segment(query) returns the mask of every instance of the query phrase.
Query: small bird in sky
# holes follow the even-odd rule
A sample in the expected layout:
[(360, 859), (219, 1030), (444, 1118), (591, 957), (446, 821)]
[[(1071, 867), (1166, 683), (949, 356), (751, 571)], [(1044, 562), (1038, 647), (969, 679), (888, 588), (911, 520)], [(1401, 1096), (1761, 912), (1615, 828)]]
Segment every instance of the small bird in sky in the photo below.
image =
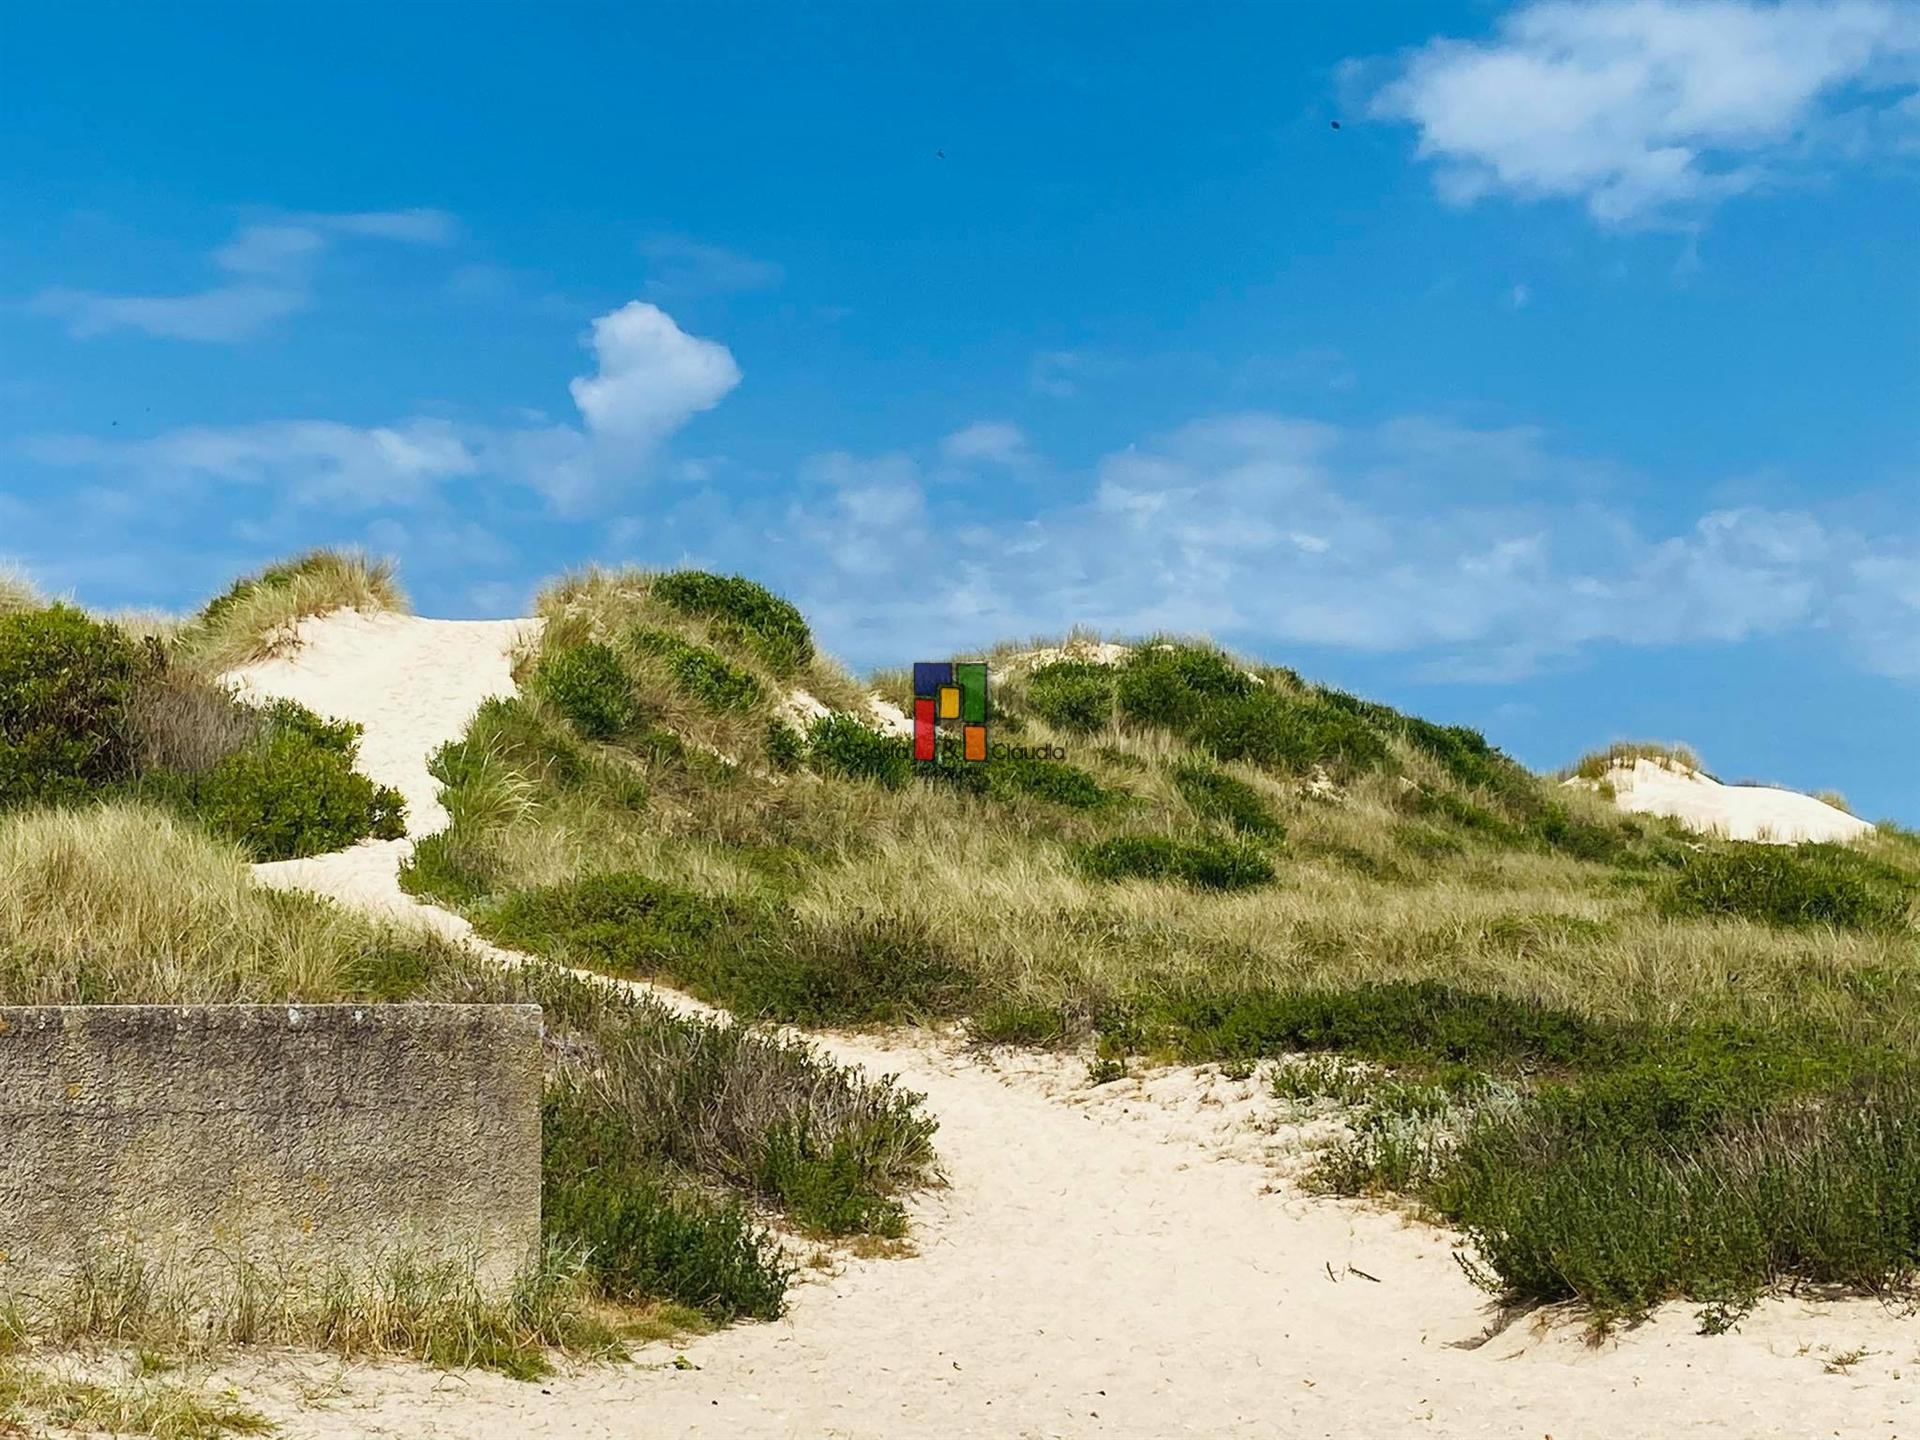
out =
[(945, 159), (944, 150), (937, 150), (936, 153), (937, 158)]
[(1337, 119), (1330, 122), (1332, 130), (1341, 130), (1341, 124)]

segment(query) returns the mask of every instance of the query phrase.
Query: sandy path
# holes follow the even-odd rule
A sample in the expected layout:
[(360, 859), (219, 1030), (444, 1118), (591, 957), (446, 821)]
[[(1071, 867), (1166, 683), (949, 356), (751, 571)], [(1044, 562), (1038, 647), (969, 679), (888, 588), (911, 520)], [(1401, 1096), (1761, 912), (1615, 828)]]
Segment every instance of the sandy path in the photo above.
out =
[[(1490, 1312), (1452, 1260), (1452, 1237), (1364, 1207), (1304, 1197), (1284, 1183), (1300, 1139), (1254, 1084), (1183, 1070), (1091, 1089), (1075, 1062), (1035, 1055), (974, 1056), (941, 1035), (821, 1036), (835, 1057), (893, 1074), (928, 1097), (951, 1186), (916, 1203), (912, 1258), (843, 1261), (797, 1287), (785, 1321), (737, 1327), (683, 1346), (695, 1370), (667, 1366), (672, 1350), (645, 1351), (636, 1367), (596, 1367), (532, 1386), (481, 1374), (451, 1377), (408, 1365), (349, 1365), (333, 1399), (300, 1402), (318, 1362), (272, 1362), (245, 1380), (291, 1435), (524, 1436), (1554, 1436), (1920, 1436), (1909, 1371), (1920, 1380), (1920, 1326), (1869, 1302), (1769, 1302), (1733, 1336), (1698, 1337), (1686, 1306), (1595, 1349), (1572, 1326), (1520, 1323), (1479, 1346)], [(423, 621), (338, 617), (309, 624), (300, 654), (248, 673), (248, 685), (366, 723), (368, 769), (408, 791), (416, 816), (436, 817), (420, 757), (461, 730), (474, 705), (509, 684), (500, 655), (516, 631)], [(408, 841), (261, 868), (263, 878), (383, 909), (408, 910), (449, 933), (467, 933), (459, 917), (409, 902), (392, 879)]]

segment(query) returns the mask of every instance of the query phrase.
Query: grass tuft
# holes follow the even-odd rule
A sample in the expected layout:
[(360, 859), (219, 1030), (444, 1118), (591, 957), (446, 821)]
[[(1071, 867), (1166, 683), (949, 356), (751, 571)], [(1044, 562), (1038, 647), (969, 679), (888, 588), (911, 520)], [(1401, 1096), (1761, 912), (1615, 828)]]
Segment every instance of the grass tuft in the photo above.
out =
[(387, 612), (407, 613), (409, 604), (395, 577), (395, 563), (353, 551), (317, 549), (245, 576), (206, 603), (193, 623), (182, 629), (178, 642), (185, 656), (210, 673), (226, 670), (275, 653), (290, 643), (299, 620), (349, 608), (368, 614)]

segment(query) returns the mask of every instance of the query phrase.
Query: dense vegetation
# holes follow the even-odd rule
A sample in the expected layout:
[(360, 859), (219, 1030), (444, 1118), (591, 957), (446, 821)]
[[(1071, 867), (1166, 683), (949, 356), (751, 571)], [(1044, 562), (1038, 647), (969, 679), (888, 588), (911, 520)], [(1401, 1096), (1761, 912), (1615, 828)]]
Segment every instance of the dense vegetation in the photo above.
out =
[[(830, 1064), (800, 1044), (751, 1029), (684, 1018), (614, 987), (532, 965), (506, 973), (439, 939), (254, 883), (247, 862), (314, 854), (404, 833), (400, 798), (353, 769), (360, 729), (285, 701), (247, 706), (214, 676), (223, 659), (267, 652), (294, 619), (351, 604), (368, 611), (398, 601), (387, 567), (318, 552), (240, 581), (189, 621), (140, 635), (9, 582), (0, 607), (0, 1004), (326, 1000), (536, 1002), (545, 1009), (549, 1067), (543, 1119), (546, 1262), (504, 1306), (452, 1272), (365, 1277), (369, 1294), (327, 1293), (313, 1310), (258, 1294), (172, 1295), (157, 1275), (76, 1276), (73, 1296), (0, 1297), (0, 1338), (16, 1344), (90, 1334), (97, 1285), (113, 1289), (114, 1337), (175, 1346), (222, 1338), (410, 1352), (440, 1364), (492, 1364), (520, 1375), (540, 1372), (549, 1345), (591, 1351), (617, 1345), (610, 1318), (659, 1310), (683, 1324), (778, 1316), (793, 1272), (792, 1246), (767, 1227), (774, 1217), (803, 1236), (900, 1235), (905, 1193), (933, 1178), (932, 1126), (913, 1097)], [(546, 664), (530, 686), (580, 734), (639, 739), (650, 727), (600, 648), (584, 644)], [(737, 704), (743, 681), (699, 646), (633, 637), (624, 650), (706, 704)], [(485, 798), (465, 786), (449, 799), (470, 822)], [(780, 638), (779, 615), (759, 608), (754, 632)], [(589, 926), (597, 917), (590, 896), (574, 906)], [(652, 725), (653, 744), (673, 744), (671, 732)]]
[(800, 1044), (749, 1029), (688, 1019), (610, 986), (533, 965), (505, 972), (425, 933), (372, 922), (329, 903), (252, 884), (243, 854), (182, 819), (123, 801), (0, 817), (0, 1004), (325, 1000), (532, 1002), (544, 1007), (549, 1077), (544, 1120), (544, 1224), (555, 1273), (542, 1277), (538, 1319), (493, 1316), (499, 1352), (436, 1357), (536, 1368), (541, 1347), (593, 1336), (577, 1305), (582, 1293), (625, 1306), (669, 1302), (712, 1320), (779, 1315), (793, 1268), (785, 1247), (766, 1227), (761, 1212), (778, 1213), (809, 1234), (901, 1233), (901, 1195), (932, 1177), (931, 1124), (912, 1097), (829, 1064)]
[[(1706, 840), (1527, 771), (1468, 728), (1439, 725), (1186, 640), (1147, 641), (1112, 662), (1008, 652), (994, 658), (994, 734), (1023, 756), (922, 767), (838, 675), (787, 669), (804, 633), (785, 620), (777, 659), (753, 635), (762, 602), (714, 576), (574, 576), (542, 599), (549, 625), (522, 699), (492, 703), (436, 761), (456, 824), (422, 848), (404, 883), (460, 907), (494, 939), (578, 966), (668, 979), (746, 1015), (822, 1023), (962, 1014), (983, 1040), (1096, 1045), (1095, 1078), (1122, 1073), (1130, 1055), (1278, 1067), (1274, 1084), (1303, 1103), (1341, 1102), (1352, 1133), (1322, 1169), (1334, 1189), (1405, 1195), (1467, 1231), (1489, 1285), (1517, 1299), (1582, 1297), (1604, 1316), (1691, 1294), (1724, 1319), (1765, 1286), (1796, 1276), (1884, 1289), (1920, 1266), (1920, 1203), (1908, 1157), (1920, 1142), (1909, 1055), (1920, 1036), (1914, 902), (1920, 845), (1889, 826), (1853, 846), (1772, 847)], [(587, 697), (562, 700), (540, 676), (590, 672)], [(828, 702), (824, 716), (786, 702), (795, 687)]]
[[(522, 697), (491, 702), (433, 762), (453, 825), (419, 846), (402, 882), (466, 913), (489, 938), (572, 967), (668, 980), (751, 1019), (831, 1024), (962, 1016), (980, 1040), (1090, 1047), (1099, 1079), (1142, 1057), (1271, 1067), (1272, 1085), (1296, 1104), (1338, 1106), (1348, 1125), (1318, 1173), (1333, 1190), (1404, 1197), (1466, 1233), (1488, 1286), (1514, 1300), (1578, 1298), (1604, 1318), (1690, 1295), (1719, 1326), (1770, 1285), (1800, 1279), (1880, 1291), (1909, 1284), (1920, 1259), (1920, 955), (1915, 906), (1920, 840), (1889, 825), (1850, 845), (1760, 846), (1707, 839), (1609, 805), (1592, 762), (1567, 784), (1533, 775), (1468, 728), (1436, 724), (1189, 640), (1155, 638), (1117, 654), (994, 655), (994, 760), (919, 766), (864, 691), (819, 654), (799, 612), (749, 581), (691, 573), (596, 572), (566, 578), (542, 596), (543, 636), (520, 670)], [(752, 1216), (769, 1209), (818, 1234), (898, 1231), (900, 1194), (930, 1174), (926, 1122), (907, 1098), (877, 1091), (751, 1030), (696, 1025), (536, 967), (505, 977), (288, 898), (234, 890), (238, 851), (184, 859), (213, 829), (264, 855), (325, 843), (341, 829), (329, 787), (310, 778), (274, 799), (277, 744), (340, 768), (354, 737), (297, 709), (242, 713), (208, 690), (184, 641), (144, 642), (21, 591), (0, 627), (0, 767), (18, 803), (65, 805), (0, 821), (0, 950), (0, 982), (11, 995), (128, 996), (185, 982), (202, 994), (522, 994), (535, 985), (573, 1051), (556, 1055), (547, 1114), (550, 1224), (605, 1296), (669, 1298), (717, 1317), (773, 1313), (786, 1264)], [(85, 868), (113, 846), (174, 854), (167, 886), (114, 898), (120, 872)], [(221, 627), (250, 606), (282, 611), (306, 582), (260, 576), (195, 626)], [(135, 917), (171, 936), (178, 963), (152, 974), (125, 939)], [(1671, 748), (1630, 746), (1610, 756), (1697, 763)], [(73, 886), (109, 899), (81, 910), (57, 899)], [(296, 791), (313, 809), (279, 825)]]
[(396, 838), (404, 833), (403, 801), (396, 791), (375, 785), (354, 769), (359, 727), (325, 720), (287, 700), (262, 709), (245, 705), (158, 639), (138, 643), (122, 629), (63, 604), (21, 608), (0, 617), (0, 809), (138, 795), (191, 817), (240, 844), (257, 860), (285, 859), (339, 849), (363, 837)]

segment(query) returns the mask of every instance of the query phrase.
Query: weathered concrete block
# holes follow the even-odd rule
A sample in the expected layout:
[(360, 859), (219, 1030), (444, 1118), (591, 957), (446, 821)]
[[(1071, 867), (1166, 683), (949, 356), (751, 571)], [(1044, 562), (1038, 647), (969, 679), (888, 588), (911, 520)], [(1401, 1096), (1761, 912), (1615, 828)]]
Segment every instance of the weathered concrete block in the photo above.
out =
[(379, 1265), (398, 1254), (473, 1262), (488, 1288), (504, 1287), (537, 1255), (540, 1233), (541, 1012), (537, 1006), (406, 1005), (0, 1006), (0, 1286), (24, 1288), (93, 1254), (129, 1251), (176, 1268), (235, 1253), (290, 1274)]

